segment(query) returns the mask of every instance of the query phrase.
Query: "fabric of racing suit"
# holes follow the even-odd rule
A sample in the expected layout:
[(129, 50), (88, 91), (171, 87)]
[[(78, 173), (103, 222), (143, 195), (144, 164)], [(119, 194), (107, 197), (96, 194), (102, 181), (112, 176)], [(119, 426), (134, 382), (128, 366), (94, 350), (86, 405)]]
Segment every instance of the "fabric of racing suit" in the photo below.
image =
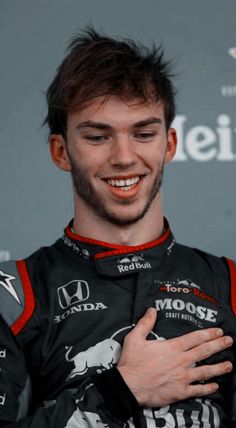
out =
[[(0, 427), (33, 428), (120, 427), (148, 427), (215, 428), (236, 427), (236, 377), (235, 372), (216, 378), (220, 388), (215, 394), (199, 399), (192, 398), (163, 408), (140, 408), (115, 366), (121, 352), (123, 340), (150, 305), (158, 309), (158, 322), (147, 339), (154, 340), (165, 340), (199, 329), (219, 326), (236, 340), (236, 272), (234, 263), (176, 243), (167, 223), (166, 231), (158, 240), (136, 247), (122, 247), (80, 237), (74, 234), (68, 226), (63, 237), (50, 247), (42, 248), (25, 260), (5, 262), (0, 265), (0, 306), (1, 310), (0, 361)], [(235, 361), (235, 345), (228, 350), (219, 353), (198, 364), (215, 363), (229, 359)]]

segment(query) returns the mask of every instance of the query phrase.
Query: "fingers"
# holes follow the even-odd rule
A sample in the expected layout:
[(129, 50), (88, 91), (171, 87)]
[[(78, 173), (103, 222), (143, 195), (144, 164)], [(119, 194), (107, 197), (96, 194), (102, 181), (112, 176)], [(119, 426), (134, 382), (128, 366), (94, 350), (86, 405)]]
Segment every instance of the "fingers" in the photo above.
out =
[(232, 338), (229, 336), (226, 336), (219, 338), (202, 344), (189, 351), (188, 350), (188, 355), (191, 360), (191, 361), (196, 362), (204, 360), (219, 352), (228, 348), (232, 346), (233, 342)]
[(142, 337), (142, 338), (146, 338), (150, 332), (154, 327), (157, 317), (157, 312), (155, 308), (149, 307), (151, 308), (148, 308), (143, 317), (139, 320), (134, 328), (130, 334), (133, 335), (138, 335)]
[[(207, 381), (212, 378), (223, 375), (232, 371), (233, 367), (232, 363), (230, 361), (226, 361), (221, 363), (209, 365), (205, 365), (192, 368), (189, 371), (189, 377), (187, 381), (188, 385), (187, 387), (186, 398), (191, 397), (198, 397), (210, 395), (218, 390), (219, 386), (217, 383), (214, 382), (206, 383), (203, 382)], [(192, 384), (193, 382), (197, 382), (197, 384)]]
[(216, 364), (199, 366), (194, 368), (190, 368), (190, 382), (199, 382), (208, 380), (214, 377), (220, 376), (230, 372), (232, 371), (233, 367), (232, 363), (230, 361), (226, 361), (221, 363)]
[(194, 398), (198, 397), (207, 396), (214, 393), (219, 389), (219, 385), (216, 383), (215, 382), (206, 384), (189, 385), (188, 390), (186, 396), (186, 398), (194, 397)]
[(189, 350), (198, 346), (199, 345), (203, 344), (203, 343), (211, 341), (223, 336), (223, 330), (219, 328), (211, 328), (207, 329), (199, 330), (189, 333), (185, 334), (177, 338), (171, 339), (169, 340), (173, 342), (174, 347), (180, 350), (185, 351)]

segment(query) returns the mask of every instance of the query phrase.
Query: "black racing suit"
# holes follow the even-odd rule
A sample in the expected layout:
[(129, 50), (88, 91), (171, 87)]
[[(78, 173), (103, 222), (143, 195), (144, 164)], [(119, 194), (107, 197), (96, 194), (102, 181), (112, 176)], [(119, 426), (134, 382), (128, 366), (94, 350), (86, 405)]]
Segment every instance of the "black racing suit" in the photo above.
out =
[[(113, 245), (80, 237), (74, 234), (68, 226), (63, 237), (50, 247), (42, 248), (25, 260), (2, 263), (0, 267), (0, 306), (1, 310), (0, 361), (0, 427), (18, 428), (133, 427), (215, 428), (236, 427), (236, 371), (216, 379), (220, 387), (216, 393), (200, 399), (193, 398), (162, 408), (140, 408), (115, 366), (121, 352), (123, 340), (150, 305), (158, 309), (158, 323), (148, 337), (152, 341), (172, 338), (194, 330), (219, 326), (236, 340), (236, 272), (234, 263), (176, 243), (167, 224), (167, 230), (159, 239), (147, 244), (134, 247)], [(221, 362), (227, 359), (235, 362), (235, 345), (228, 350), (219, 353), (200, 364)]]

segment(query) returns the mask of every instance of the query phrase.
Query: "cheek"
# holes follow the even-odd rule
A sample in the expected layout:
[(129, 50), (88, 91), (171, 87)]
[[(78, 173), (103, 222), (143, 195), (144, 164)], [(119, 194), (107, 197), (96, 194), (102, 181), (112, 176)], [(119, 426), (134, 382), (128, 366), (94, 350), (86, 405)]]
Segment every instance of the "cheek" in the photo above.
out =
[(99, 163), (97, 158), (96, 156), (91, 154), (92, 155), (86, 156), (77, 157), (75, 163), (74, 161), (74, 166), (80, 170), (87, 178), (92, 179), (101, 171), (104, 165), (104, 162), (100, 163)]
[(91, 162), (91, 155), (89, 155), (76, 144), (71, 144), (68, 148), (68, 154), (71, 164), (73, 164), (74, 168), (77, 168), (81, 170), (88, 169), (89, 165)]
[(141, 156), (143, 160), (150, 164), (157, 165), (161, 163), (163, 163), (166, 153), (167, 147), (167, 142), (166, 140), (162, 138), (158, 138), (158, 139), (150, 143), (144, 144), (139, 147), (139, 156)]
[(162, 153), (154, 151), (153, 152), (149, 154), (151, 155), (145, 157), (145, 162), (147, 166), (149, 166), (150, 169), (155, 171), (161, 167), (165, 162), (165, 153)]

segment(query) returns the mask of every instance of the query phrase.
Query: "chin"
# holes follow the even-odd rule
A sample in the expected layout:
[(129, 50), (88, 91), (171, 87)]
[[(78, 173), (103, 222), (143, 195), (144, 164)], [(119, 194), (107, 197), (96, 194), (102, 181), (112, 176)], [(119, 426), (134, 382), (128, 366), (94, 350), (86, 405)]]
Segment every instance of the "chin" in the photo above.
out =
[(133, 213), (133, 214), (129, 211), (128, 213), (124, 213), (114, 212), (109, 211), (103, 212), (103, 213), (102, 217), (107, 220), (111, 223), (115, 225), (122, 226), (126, 226), (131, 225), (136, 223), (143, 218), (148, 210), (149, 207), (145, 208), (138, 212)]

